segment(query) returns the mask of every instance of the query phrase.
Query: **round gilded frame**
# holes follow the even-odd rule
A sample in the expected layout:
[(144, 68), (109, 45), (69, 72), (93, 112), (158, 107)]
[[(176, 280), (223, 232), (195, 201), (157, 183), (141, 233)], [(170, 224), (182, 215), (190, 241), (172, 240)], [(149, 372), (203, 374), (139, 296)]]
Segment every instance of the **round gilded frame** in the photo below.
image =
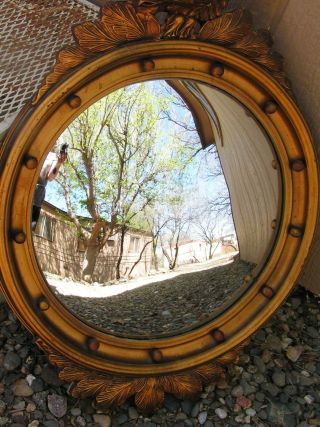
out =
[[(63, 370), (62, 379), (80, 382), (75, 394), (90, 393), (100, 397), (100, 401), (122, 403), (114, 388), (111, 397), (103, 398), (97, 388), (81, 385), (81, 381), (105, 381), (110, 389), (116, 384), (128, 384), (127, 398), (130, 394), (137, 394), (142, 386), (137, 381), (145, 379), (150, 395), (148, 403), (142, 397), (136, 403), (143, 408), (151, 408), (160, 402), (159, 389), (184, 396), (199, 390), (199, 385), (213, 375), (221, 373), (220, 365), (234, 359), (238, 348), (267, 320), (288, 295), (298, 277), (311, 244), (317, 216), (318, 196), (318, 172), (310, 133), (292, 98), (275, 79), (258, 65), (227, 48), (203, 41), (185, 40), (164, 40), (160, 41), (135, 41), (91, 59), (39, 97), (21, 113), (7, 135), (0, 152), (3, 169), (0, 184), (1, 203), (0, 212), (0, 248), (2, 289), (9, 304), (25, 325), (39, 338), (38, 342), (51, 356), (51, 360)], [(136, 340), (113, 336), (94, 329), (74, 316), (54, 297), (40, 272), (34, 251), (30, 224), (33, 190), (44, 159), (57, 138), (76, 116), (101, 97), (126, 85), (152, 79), (186, 79), (198, 81), (215, 87), (229, 94), (243, 104), (261, 124), (272, 142), (282, 176), (283, 194), (283, 208), (274, 249), (263, 269), (251, 285), (227, 312), (210, 322), (190, 332), (164, 339)], [(188, 380), (183, 372), (192, 372)], [(195, 387), (193, 377), (198, 381)], [(187, 390), (181, 391), (187, 383)]]

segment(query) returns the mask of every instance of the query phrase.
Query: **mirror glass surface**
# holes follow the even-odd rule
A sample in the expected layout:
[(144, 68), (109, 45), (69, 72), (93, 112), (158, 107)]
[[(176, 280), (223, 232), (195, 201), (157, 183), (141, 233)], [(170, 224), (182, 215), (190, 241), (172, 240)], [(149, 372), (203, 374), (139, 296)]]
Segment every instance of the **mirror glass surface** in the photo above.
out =
[(248, 109), (222, 91), (198, 82), (179, 80), (143, 82), (125, 87), (101, 99), (79, 115), (61, 135), (44, 162), (34, 194), (32, 221), (34, 247), (39, 265), (51, 290), (65, 307), (85, 322), (110, 334), (142, 339), (176, 335), (195, 328), (211, 320), (235, 302), (259, 273), (271, 252), (276, 234), (276, 220), (279, 216), (281, 204), (281, 183), (274, 152), (267, 136)]

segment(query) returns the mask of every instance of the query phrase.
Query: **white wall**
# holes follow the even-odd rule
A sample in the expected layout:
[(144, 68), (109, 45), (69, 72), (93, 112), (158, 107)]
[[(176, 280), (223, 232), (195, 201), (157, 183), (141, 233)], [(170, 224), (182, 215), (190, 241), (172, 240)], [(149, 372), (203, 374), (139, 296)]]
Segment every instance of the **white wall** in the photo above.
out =
[(217, 113), (222, 130), (223, 140), (216, 143), (225, 177), (230, 193), (233, 217), (238, 239), (241, 260), (257, 264), (264, 259), (269, 250), (274, 235), (274, 231), (271, 226), (273, 220), (279, 216), (280, 190), (278, 172), (272, 168), (273, 152), (265, 133), (245, 108), (236, 101), (219, 90), (203, 85), (198, 86), (205, 95)]

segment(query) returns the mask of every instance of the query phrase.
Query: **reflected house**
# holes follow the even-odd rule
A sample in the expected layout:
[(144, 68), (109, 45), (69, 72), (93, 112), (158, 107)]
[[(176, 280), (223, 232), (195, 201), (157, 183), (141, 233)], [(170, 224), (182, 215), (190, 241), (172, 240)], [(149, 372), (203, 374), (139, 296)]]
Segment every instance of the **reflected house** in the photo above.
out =
[[(211, 249), (209, 243), (203, 240), (184, 240), (179, 242), (178, 247), (178, 251), (177, 266), (186, 264), (199, 263), (207, 261), (210, 259), (218, 259), (223, 257), (228, 254), (234, 254), (238, 252), (238, 244), (235, 234), (229, 234), (213, 241)], [(171, 255), (175, 255), (175, 247), (168, 246), (165, 248)], [(168, 267), (168, 260), (163, 256), (164, 267)]]
[[(34, 236), (34, 246), (40, 266), (43, 272), (57, 275), (75, 280), (81, 280), (81, 268), (84, 257), (85, 247), (83, 241), (78, 238), (77, 232), (75, 227), (69, 219), (67, 213), (51, 204), (44, 201), (42, 208), (41, 213)], [(116, 271), (116, 264), (118, 257), (120, 245), (120, 236), (116, 234), (109, 239), (98, 256), (93, 277), (93, 281), (102, 283), (114, 279)], [(140, 252), (145, 244), (151, 240), (151, 234), (142, 230), (129, 229), (125, 237), (123, 256), (121, 266), (121, 270), (122, 276), (126, 276), (135, 262), (139, 259)], [(152, 262), (151, 245), (148, 245), (143, 253), (141, 259), (134, 269), (132, 275), (133, 277), (145, 275), (150, 272)]]

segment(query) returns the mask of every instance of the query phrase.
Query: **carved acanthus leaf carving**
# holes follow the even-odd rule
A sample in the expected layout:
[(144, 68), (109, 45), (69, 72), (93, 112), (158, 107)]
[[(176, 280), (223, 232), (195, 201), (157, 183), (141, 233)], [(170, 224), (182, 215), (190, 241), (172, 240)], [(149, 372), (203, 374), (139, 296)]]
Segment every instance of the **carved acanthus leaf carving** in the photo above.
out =
[(138, 14), (134, 8), (128, 4), (114, 4), (116, 5), (111, 5), (102, 9), (102, 13), (101, 22), (106, 33), (117, 43), (127, 41), (148, 38), (160, 38), (160, 24), (152, 14)]
[[(283, 71), (283, 62), (281, 57), (272, 51), (272, 41), (268, 32), (254, 32), (249, 13), (240, 9), (222, 14), (228, 3), (228, 0), (162, 0), (129, 0), (125, 2), (111, 2), (102, 9), (101, 17), (99, 22), (87, 22), (76, 26), (73, 30), (76, 45), (62, 50), (58, 55), (58, 61), (33, 100), (33, 105), (57, 82), (66, 74), (86, 61), (91, 59), (101, 52), (107, 52), (127, 42), (148, 39), (152, 40), (161, 39), (197, 39), (224, 46), (246, 57), (265, 68), (291, 94), (291, 87)], [(162, 25), (157, 21), (156, 14), (161, 11), (168, 13)]]
[(208, 21), (202, 28), (199, 34), (199, 38), (206, 40), (211, 41), (218, 44), (228, 45), (232, 44), (245, 37), (250, 31), (252, 25), (251, 20), (250, 14), (246, 11), (242, 9), (236, 9), (238, 10), (224, 14), (224, 15), (213, 20)]
[(135, 396), (135, 404), (142, 412), (150, 412), (162, 405), (165, 393), (170, 393), (181, 399), (190, 399), (201, 393), (203, 386), (213, 380), (218, 379), (224, 376), (224, 371), (223, 366), (232, 362), (236, 361), (241, 350), (247, 343), (245, 343), (213, 361), (210, 363), (180, 373), (158, 376), (153, 376), (142, 378), (120, 376), (116, 374), (112, 375), (93, 370), (87, 369), (76, 364), (58, 353), (40, 339), (36, 342), (48, 355), (50, 362), (58, 367), (59, 371), (59, 378), (63, 381), (75, 384), (70, 393), (75, 397), (79, 397), (83, 398), (91, 396), (95, 396), (97, 403), (108, 405), (122, 405), (130, 396)]

